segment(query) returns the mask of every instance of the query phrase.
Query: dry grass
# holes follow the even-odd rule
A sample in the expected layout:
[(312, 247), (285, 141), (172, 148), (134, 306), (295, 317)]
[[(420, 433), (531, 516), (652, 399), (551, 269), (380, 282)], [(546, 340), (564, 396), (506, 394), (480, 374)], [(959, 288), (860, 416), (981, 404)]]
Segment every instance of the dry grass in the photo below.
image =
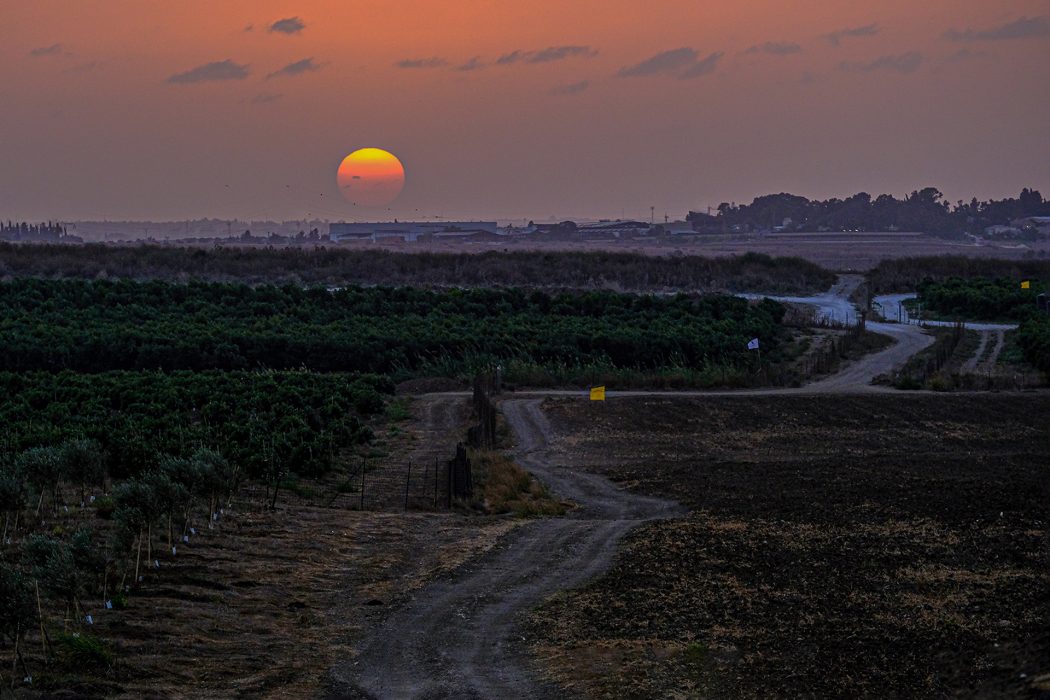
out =
[(563, 514), (568, 508), (567, 504), (554, 498), (547, 488), (507, 456), (501, 453), (483, 450), (472, 450), (470, 454), (476, 493), (485, 512), (496, 514), (512, 513), (519, 517), (554, 516)]

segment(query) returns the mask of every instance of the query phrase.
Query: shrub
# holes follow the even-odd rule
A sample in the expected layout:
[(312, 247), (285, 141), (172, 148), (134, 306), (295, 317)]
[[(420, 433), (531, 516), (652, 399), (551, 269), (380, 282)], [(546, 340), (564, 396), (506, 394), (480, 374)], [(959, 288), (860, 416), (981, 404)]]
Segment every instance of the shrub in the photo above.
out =
[(94, 636), (76, 633), (58, 635), (54, 641), (55, 647), (62, 662), (70, 668), (97, 670), (107, 670), (113, 666), (115, 658), (113, 653), (102, 640)]

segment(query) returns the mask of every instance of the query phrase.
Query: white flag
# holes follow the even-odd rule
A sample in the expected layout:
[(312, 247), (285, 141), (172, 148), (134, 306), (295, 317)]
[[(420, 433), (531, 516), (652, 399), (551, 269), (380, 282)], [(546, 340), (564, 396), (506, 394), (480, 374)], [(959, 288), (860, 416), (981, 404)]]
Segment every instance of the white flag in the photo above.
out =
[(748, 342), (747, 346), (748, 350), (755, 350), (759, 349), (759, 338), (754, 338)]

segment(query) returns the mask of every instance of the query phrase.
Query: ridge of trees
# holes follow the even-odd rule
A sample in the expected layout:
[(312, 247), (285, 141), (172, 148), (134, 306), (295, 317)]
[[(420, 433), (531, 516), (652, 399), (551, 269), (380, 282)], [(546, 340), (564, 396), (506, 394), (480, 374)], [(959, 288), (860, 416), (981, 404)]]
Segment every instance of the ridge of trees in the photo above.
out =
[(341, 286), (353, 284), (434, 287), (513, 287), (555, 289), (610, 289), (640, 292), (687, 291), (755, 291), (775, 293), (813, 293), (826, 290), (834, 281), (834, 274), (809, 261), (793, 257), (772, 257), (759, 253), (713, 258), (694, 256), (655, 257), (629, 253), (597, 252), (549, 252), (531, 251), (468, 253), (415, 253), (321, 247), (288, 249), (227, 247), (201, 248), (148, 245), (124, 246), (99, 244), (26, 246), (0, 243), (0, 276), (85, 279), (124, 278), (140, 280), (199, 281)]
[(959, 200), (953, 205), (944, 199), (944, 195), (934, 186), (912, 192), (901, 199), (885, 193), (874, 198), (865, 191), (842, 199), (810, 200), (805, 197), (786, 193), (772, 194), (756, 197), (750, 204), (720, 203), (715, 215), (699, 212), (690, 212), (687, 218), (696, 228), (711, 230), (768, 230), (783, 226), (786, 230), (811, 232), (823, 230), (842, 231), (918, 231), (944, 237), (961, 237), (965, 234), (981, 235), (985, 228), (994, 225), (1006, 225), (1017, 219), (1036, 216), (1050, 216), (1050, 201), (1044, 199), (1038, 190), (1024, 188), (1018, 197), (983, 201), (972, 198), (970, 202)]

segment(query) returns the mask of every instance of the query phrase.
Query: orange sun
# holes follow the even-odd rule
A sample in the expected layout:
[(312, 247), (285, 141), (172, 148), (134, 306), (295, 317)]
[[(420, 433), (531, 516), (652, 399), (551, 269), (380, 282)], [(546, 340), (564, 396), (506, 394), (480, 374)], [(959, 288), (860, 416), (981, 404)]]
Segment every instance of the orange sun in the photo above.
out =
[(337, 180), (340, 191), (345, 199), (358, 206), (373, 207), (384, 206), (394, 201), (402, 191), (405, 180), (405, 173), (403, 165), (397, 157), (387, 151), (377, 148), (363, 148), (353, 152), (344, 158), (337, 171)]

